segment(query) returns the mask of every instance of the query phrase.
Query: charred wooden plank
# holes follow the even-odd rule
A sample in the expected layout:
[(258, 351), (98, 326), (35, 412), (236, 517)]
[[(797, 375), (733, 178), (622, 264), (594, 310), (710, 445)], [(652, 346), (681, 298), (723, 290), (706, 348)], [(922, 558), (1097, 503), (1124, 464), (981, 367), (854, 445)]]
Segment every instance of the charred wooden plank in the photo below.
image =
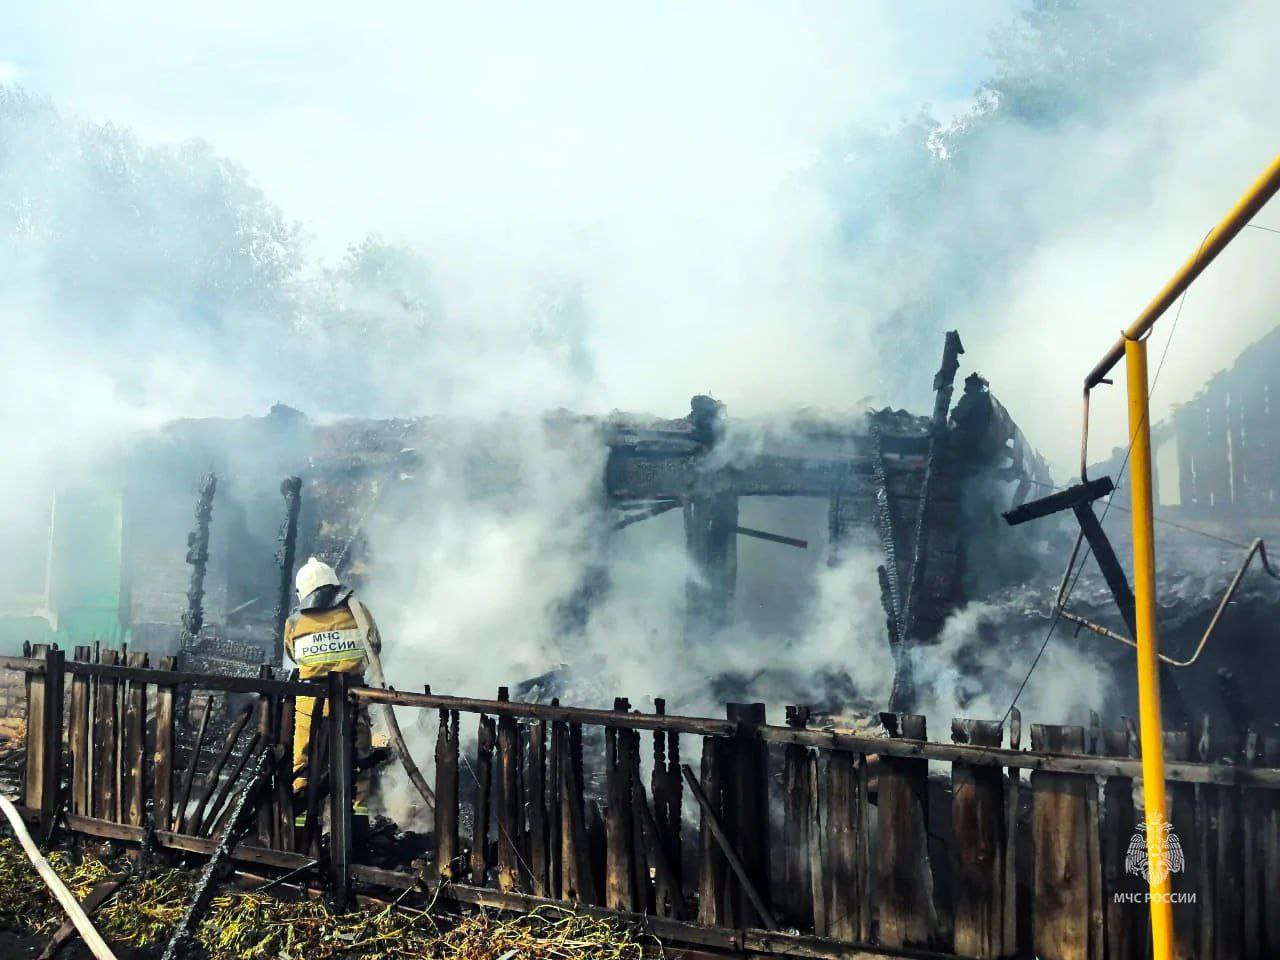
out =
[[(277, 703), (274, 697), (268, 693), (258, 695), (256, 724), (261, 744), (267, 749), (272, 749), (276, 743), (278, 730)], [(259, 845), (270, 848), (275, 845), (273, 839), (278, 818), (273, 808), (275, 790), (260, 791), (256, 813), (256, 838)], [(259, 679), (269, 680), (273, 678), (271, 666), (263, 663), (259, 668)], [(274, 774), (275, 766), (274, 757), (268, 766), (270, 776)]]
[(237, 759), (230, 773), (223, 782), (200, 828), (200, 832), (209, 836), (215, 836), (220, 828), (226, 816), (229, 815), (234, 806), (230, 796), (244, 769), (256, 756), (260, 748), (267, 748), (259, 732), (255, 729), (246, 748)]
[[(763, 703), (731, 704), (726, 705), (727, 718), (737, 724), (737, 730), (727, 745), (731, 755), (729, 784), (726, 789), (724, 822), (731, 835), (742, 839), (751, 838), (749, 843), (743, 842), (739, 853), (754, 888), (771, 911), (769, 866), (770, 862), (770, 827), (768, 803), (768, 755), (766, 746), (759, 736), (759, 729), (766, 721), (766, 709)], [(752, 915), (754, 905), (741, 882), (733, 882), (731, 887), (734, 918), (739, 923)]]
[[(604, 816), (607, 848), (605, 886), (605, 907), (616, 910), (633, 910), (635, 903), (633, 857), (634, 849), (633, 832), (633, 815), (631, 809), (631, 768), (628, 760), (626, 730), (609, 726), (605, 731), (606, 745), (606, 784), (607, 804)], [(625, 699), (615, 699), (615, 710), (626, 711), (629, 707)]]
[(532, 872), (531, 891), (535, 896), (547, 896), (550, 891), (549, 877), (550, 859), (546, 797), (547, 726), (545, 721), (535, 720), (529, 726), (529, 747), (526, 760), (525, 796), (528, 813), (529, 844), (529, 865)]
[[(952, 766), (952, 829), (956, 842), (952, 847), (954, 898), (954, 949), (956, 953), (979, 958), (996, 958), (1004, 953), (1004, 932), (1006, 841), (1005, 783), (1000, 769), (957, 763)], [(1000, 721), (952, 720), (952, 740), (982, 746), (1001, 746), (1004, 730)]]
[[(632, 818), (631, 834), (632, 840), (632, 897), (633, 909), (643, 912), (653, 913), (654, 907), (654, 886), (651, 876), (651, 865), (653, 861), (646, 837), (647, 827), (643, 819), (648, 812), (647, 801), (643, 811), (637, 807), (637, 798), (644, 795), (640, 766), (640, 737), (637, 731), (627, 729), (620, 732), (620, 744), (624, 746), (623, 761), (627, 767), (631, 794), (628, 805)], [(648, 839), (656, 844), (656, 835), (651, 833)]]
[(25, 765), (23, 785), (23, 801), (27, 807), (38, 810), (43, 807), (43, 796), (46, 784), (45, 725), (47, 717), (46, 702), (48, 698), (46, 673), (43, 668), (47, 661), (50, 649), (46, 644), (36, 644), (32, 649), (33, 656), (43, 661), (41, 673), (27, 673), (26, 682), (27, 721), (25, 739)]
[(656, 879), (655, 905), (659, 915), (680, 918), (683, 914), (680, 879), (674, 873), (661, 843), (657, 821), (647, 802), (643, 785), (638, 777), (633, 780), (633, 809), (638, 813), (640, 829), (650, 841), (645, 844), (652, 857)]
[(562, 894), (565, 899), (587, 904), (600, 904), (599, 890), (592, 867), (587, 828), (580, 765), (581, 734), (578, 725), (556, 724), (560, 729), (559, 745), (562, 755), (558, 763), (561, 786)]
[[(1186, 783), (1172, 782), (1167, 785), (1167, 799), (1170, 821), (1176, 833), (1187, 835), (1188, 840), (1193, 839), (1195, 815), (1195, 786)], [(1196, 909), (1174, 909), (1174, 954), (1177, 960), (1192, 960), (1196, 955)], [(1187, 760), (1190, 752), (1189, 735), (1184, 731), (1167, 731), (1164, 736), (1166, 760)], [(1182, 894), (1194, 891), (1194, 879), (1190, 870), (1170, 875), (1172, 892)], [(1145, 947), (1146, 936), (1144, 927), (1140, 932), (1140, 944)], [(1133, 836), (1135, 825), (1130, 825), (1129, 836)]]
[[(153, 815), (156, 823), (162, 828), (168, 828), (171, 823), (173, 803), (173, 768), (175, 749), (175, 688), (169, 684), (157, 688), (156, 700), (154, 753), (152, 766), (153, 774)], [(165, 657), (160, 662), (160, 670), (173, 670), (176, 666), (176, 657)]]
[[(497, 756), (498, 774), (495, 792), (498, 882), (499, 888), (507, 892), (522, 889), (518, 845), (520, 834), (519, 775), (520, 763), (518, 730), (515, 717), (498, 717), (497, 736)], [(507, 699), (507, 687), (499, 691), (499, 700)]]
[(259, 755), (248, 782), (235, 801), (228, 822), (217, 839), (212, 855), (197, 882), (195, 891), (165, 950), (162, 960), (176, 960), (187, 955), (194, 932), (217, 891), (217, 883), (225, 861), (229, 858), (239, 836), (248, 811), (248, 801), (263, 782), (270, 751), (263, 750)]
[[(759, 733), (769, 743), (795, 743), (822, 749), (843, 749), (890, 757), (925, 759), (945, 763), (959, 762), (1058, 773), (1089, 774), (1097, 776), (1117, 776), (1142, 777), (1141, 761), (1136, 758), (1130, 759), (1032, 752), (1009, 749), (981, 748), (968, 745), (923, 742), (817, 729), (798, 730), (777, 726), (764, 726)], [(1166, 765), (1166, 779), (1173, 781), (1253, 787), (1263, 789), (1280, 789), (1280, 769), (1242, 766), (1238, 764), (1199, 762), (1172, 762)]]
[(567, 734), (563, 724), (552, 723), (550, 729), (550, 752), (548, 766), (548, 843), (549, 849), (548, 868), (549, 896), (556, 900), (564, 897), (563, 876), (563, 835), (564, 815), (562, 805), (561, 773), (560, 766), (564, 750), (561, 742)]
[(351, 902), (351, 881), (350, 862), (352, 846), (352, 825), (354, 793), (356, 709), (350, 696), (351, 674), (335, 671), (328, 676), (328, 715), (329, 747), (328, 761), (330, 784), (328, 861), (329, 865), (329, 885), (335, 909), (342, 911), (348, 910)]
[[(1125, 869), (1127, 850), (1136, 828), (1133, 793), (1134, 781), (1127, 777), (1113, 777), (1107, 779), (1103, 788), (1104, 823), (1101, 846), (1104, 885), (1108, 895), (1106, 902), (1106, 957), (1110, 960), (1141, 960), (1145, 953), (1146, 930), (1140, 907), (1118, 901), (1114, 895), (1134, 882)], [(1127, 729), (1106, 730), (1104, 737), (1104, 753), (1115, 756), (1129, 756), (1129, 737)]]
[(809, 801), (808, 813), (810, 842), (809, 851), (809, 870), (811, 878), (812, 913), (815, 932), (820, 936), (828, 935), (829, 921), (828, 899), (824, 888), (826, 844), (821, 813), (823, 805), (823, 795), (820, 789), (818, 754), (808, 753), (805, 774), (809, 781), (808, 795)]
[[(70, 750), (72, 765), (71, 796), (71, 811), (76, 813), (89, 816), (92, 812), (92, 771), (90, 761), (90, 753), (89, 678), (75, 675), (72, 679), (70, 707)], [(75, 661), (88, 661), (91, 656), (91, 648), (87, 646), (76, 646), (74, 653)]]
[(711, 823), (712, 816), (717, 815), (722, 809), (724, 782), (723, 770), (725, 749), (718, 739), (704, 737), (701, 764), (701, 795), (705, 803), (699, 801), (700, 814), (699, 843), (699, 923), (710, 926), (723, 925), (726, 909), (728, 866), (723, 849), (716, 841)]
[[(174, 832), (183, 833), (188, 819), (188, 806), (200, 756), (212, 711), (213, 697), (205, 699), (193, 746), (182, 781), (173, 828)], [(104, 684), (110, 682), (103, 680)]]
[(481, 886), (485, 885), (488, 866), (488, 839), (490, 823), (491, 792), (493, 755), (497, 737), (495, 720), (483, 714), (479, 717), (477, 756), (475, 771), (477, 788), (473, 822), (473, 836), (470, 860), (472, 885)]
[[(95, 815), (105, 820), (120, 822), (119, 793), (118, 789), (119, 773), (119, 749), (118, 708), (119, 680), (110, 676), (102, 676), (99, 681), (95, 723), (99, 739), (97, 753), (97, 789), (95, 793)], [(118, 651), (103, 648), (100, 653), (101, 665), (113, 667), (118, 658)]]
[(459, 860), (459, 788), (458, 773), (459, 751), (458, 727), (459, 719), (458, 712), (441, 709), (439, 715), (435, 760), (436, 768), (436, 805), (434, 809), (436, 844), (436, 874), (439, 881), (451, 880), (461, 875)]
[[(444, 708), (472, 713), (603, 726), (614, 724), (617, 719), (612, 711), (518, 702), (457, 697), (364, 687), (359, 687), (352, 691), (358, 702), (389, 704), (434, 709)], [(667, 730), (703, 736), (731, 737), (736, 728), (728, 721), (706, 718), (651, 714), (630, 714), (628, 725), (635, 730)]]
[(681, 768), (691, 793), (701, 808), (704, 816), (704, 821), (720, 848), (745, 896), (766, 929), (776, 931), (778, 926), (761, 891), (757, 889), (749, 870), (725, 829), (710, 802), (703, 792), (691, 769), (686, 765)]
[[(878, 803), (881, 837), (877, 874), (877, 888), (880, 892), (879, 917), (881, 943), (895, 947), (933, 947), (938, 941), (938, 920), (933, 898), (933, 878), (927, 843), (927, 765), (925, 761), (886, 756), (881, 754), (878, 784)], [(924, 740), (925, 722), (921, 715), (904, 715), (899, 718), (899, 729), (904, 739)]]
[[(1090, 910), (1086, 791), (1095, 784), (1083, 777), (1037, 771), (1032, 775), (1034, 870), (1034, 933), (1036, 955), (1047, 960), (1087, 960), (1090, 956)], [(1083, 728), (1032, 725), (1032, 749), (1060, 753), (1084, 751)]]
[[(123, 715), (123, 760), (121, 769), (122, 783), (122, 810), (125, 822), (134, 825), (141, 825), (143, 821), (145, 796), (145, 763), (146, 681), (134, 680), (128, 683)], [(140, 669), (148, 669), (148, 655), (144, 653), (128, 653), (128, 666)]]
[[(1262, 867), (1262, 899), (1272, 907), (1264, 912), (1263, 942), (1264, 950), (1271, 955), (1280, 955), (1280, 910), (1274, 909), (1274, 905), (1280, 902), (1280, 796), (1272, 791), (1259, 798), (1261, 823), (1259, 845), (1261, 849)], [(1280, 737), (1268, 736), (1262, 740), (1263, 762), (1268, 767), (1280, 767)]]
[(825, 886), (825, 924), (817, 931), (822, 935), (845, 941), (857, 940), (863, 923), (860, 913), (862, 899), (858, 881), (858, 816), (857, 812), (859, 783), (857, 767), (860, 759), (857, 755), (842, 751), (832, 751), (827, 754), (825, 799), (826, 813), (826, 830), (823, 847), (825, 856), (818, 883)]
[(195, 809), (187, 823), (193, 833), (200, 834), (209, 804), (218, 788), (222, 771), (241, 733), (248, 721), (253, 709), (251, 705), (246, 705), (233, 723), (224, 739), (224, 743), (207, 776)]
[(293, 760), (296, 708), (296, 698), (280, 697), (278, 703), (278, 715), (277, 760), (274, 773), (276, 828), (275, 832), (276, 848), (282, 850), (294, 850), (296, 842), (295, 829), (294, 777)]
[[(788, 745), (784, 750), (782, 791), (783, 801), (783, 863), (780, 911), (794, 926), (805, 928), (813, 923), (813, 896), (810, 866), (810, 750), (798, 745)], [(804, 726), (803, 714), (792, 707), (787, 707), (789, 724)]]

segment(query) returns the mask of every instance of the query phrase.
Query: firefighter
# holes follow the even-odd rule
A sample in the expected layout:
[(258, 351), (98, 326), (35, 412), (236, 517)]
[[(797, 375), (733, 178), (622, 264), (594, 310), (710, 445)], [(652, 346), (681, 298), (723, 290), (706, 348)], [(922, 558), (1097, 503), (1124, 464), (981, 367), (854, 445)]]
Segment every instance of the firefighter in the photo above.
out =
[[(367, 607), (353, 596), (353, 591), (341, 584), (333, 568), (312, 556), (298, 571), (294, 582), (300, 603), (286, 621), (283, 640), (286, 653), (297, 663), (300, 679), (323, 683), (331, 672), (345, 672), (353, 674), (357, 682), (362, 682), (368, 650), (380, 651), (380, 639), (376, 625)], [(293, 755), (294, 789), (300, 790), (306, 787), (308, 760), (316, 698), (298, 696), (296, 700)], [(371, 729), (367, 711), (363, 707), (357, 715), (355, 748), (358, 755), (367, 755), (371, 745)], [(356, 784), (357, 806), (363, 808), (367, 787), (362, 777)]]

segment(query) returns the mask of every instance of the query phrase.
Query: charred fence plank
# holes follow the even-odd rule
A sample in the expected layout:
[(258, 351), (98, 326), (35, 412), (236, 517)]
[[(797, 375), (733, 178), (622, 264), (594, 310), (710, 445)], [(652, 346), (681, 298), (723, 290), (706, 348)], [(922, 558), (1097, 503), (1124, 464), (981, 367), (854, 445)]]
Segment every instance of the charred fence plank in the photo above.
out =
[[(1001, 769), (957, 763), (952, 766), (952, 835), (957, 841), (952, 846), (954, 897), (954, 948), (956, 953), (979, 958), (996, 958), (1004, 953), (1005, 866), (1007, 854), (1004, 778)], [(952, 739), (956, 742), (999, 747), (1004, 739), (1000, 721), (952, 720)]]
[[(878, 799), (880, 843), (877, 873), (877, 887), (879, 894), (879, 930), (881, 944), (894, 947), (934, 947), (938, 941), (938, 919), (933, 897), (933, 878), (927, 843), (927, 761), (882, 756), (880, 760)], [(902, 739), (925, 740), (925, 717), (904, 715), (897, 720)]]

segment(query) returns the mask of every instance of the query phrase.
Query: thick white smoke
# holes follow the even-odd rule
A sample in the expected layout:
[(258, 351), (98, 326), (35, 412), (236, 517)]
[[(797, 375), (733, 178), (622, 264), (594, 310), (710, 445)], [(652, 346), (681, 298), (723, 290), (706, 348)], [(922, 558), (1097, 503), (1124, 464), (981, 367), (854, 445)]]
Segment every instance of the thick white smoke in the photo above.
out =
[[(811, 676), (842, 670), (867, 701), (883, 701), (890, 674), (870, 549), (831, 569), (771, 546), (754, 557), (802, 599), (787, 618), (753, 617), (715, 650), (684, 650), (680, 630), (686, 568), (678, 514), (628, 528), (607, 557), (597, 538), (600, 450), (588, 441), (556, 447), (539, 431), (538, 414), (560, 406), (593, 413), (619, 408), (679, 416), (691, 394), (712, 391), (735, 414), (766, 415), (801, 404), (850, 410), (871, 401), (926, 409), (943, 329), (962, 330), (965, 370), (977, 367), (1062, 477), (1072, 473), (1082, 375), (1273, 152), (1278, 108), (1264, 86), (1278, 14), (1253, 4), (1099, 3), (938, 5), (926, 16), (897, 4), (804, 8), (707, 4), (624, 10), (569, 4), (535, 12), (513, 5), (476, 17), (448, 7), (395, 6), (377, 21), (289, 3), (232, 15), (151, 5), (33, 5), (0, 13), (0, 82), (19, 83), (86, 123), (8, 97), (0, 129), (1, 300), (7, 449), (19, 464), (0, 487), (6, 514), (35, 517), (61, 472), (86, 471), (129, 436), (171, 416), (258, 413), (279, 399), (324, 416), (437, 414), (456, 424), (427, 463), (417, 524), (371, 529), (379, 573), (368, 594), (389, 635), (389, 666), (405, 680), (474, 694), (570, 662), (591, 697), (661, 695), (706, 710), (714, 677), (768, 666)], [(1244, 235), (1192, 292), (1155, 399), (1162, 414), (1272, 321), (1274, 236)], [(998, 716), (1021, 678), (1022, 663), (989, 661), (978, 693), (940, 665), (936, 711)], [(1056, 721), (1105, 696), (1102, 679), (1041, 666), (1022, 703)], [(559, 610), (603, 560), (612, 580), (579, 633), (558, 634)], [(943, 649), (965, 650), (999, 607), (970, 609), (950, 625)], [(1120, 404), (1098, 403), (1095, 450), (1123, 442)], [(476, 451), (502, 451), (491, 485), (474, 481)], [(0, 557), (26, 556), (15, 522)], [(822, 518), (765, 513), (798, 525)], [(249, 165), (244, 176), (219, 150)]]

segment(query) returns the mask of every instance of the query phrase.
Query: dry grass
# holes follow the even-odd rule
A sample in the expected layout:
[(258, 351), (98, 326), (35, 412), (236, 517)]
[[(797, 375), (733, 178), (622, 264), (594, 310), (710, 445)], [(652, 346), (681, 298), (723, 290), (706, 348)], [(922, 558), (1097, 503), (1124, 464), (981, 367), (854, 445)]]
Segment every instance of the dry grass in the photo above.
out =
[[(283, 901), (266, 893), (228, 892), (216, 897), (197, 938), (211, 960), (392, 960), (415, 958), (460, 960), (641, 960), (644, 951), (637, 935), (616, 925), (557, 908), (545, 908), (528, 915), (505, 920), (485, 913), (453, 918), (432, 907), (424, 910), (374, 906), (335, 916), (319, 901)], [(93, 918), (108, 941), (142, 947), (165, 945), (182, 915), (193, 879), (189, 872), (164, 869), (147, 878), (133, 877)], [(0, 927), (52, 933), (64, 918), (15, 840), (0, 839)], [(112, 871), (105, 861), (90, 857), (78, 861), (65, 852), (54, 851), (48, 859), (73, 892), (81, 899)]]

